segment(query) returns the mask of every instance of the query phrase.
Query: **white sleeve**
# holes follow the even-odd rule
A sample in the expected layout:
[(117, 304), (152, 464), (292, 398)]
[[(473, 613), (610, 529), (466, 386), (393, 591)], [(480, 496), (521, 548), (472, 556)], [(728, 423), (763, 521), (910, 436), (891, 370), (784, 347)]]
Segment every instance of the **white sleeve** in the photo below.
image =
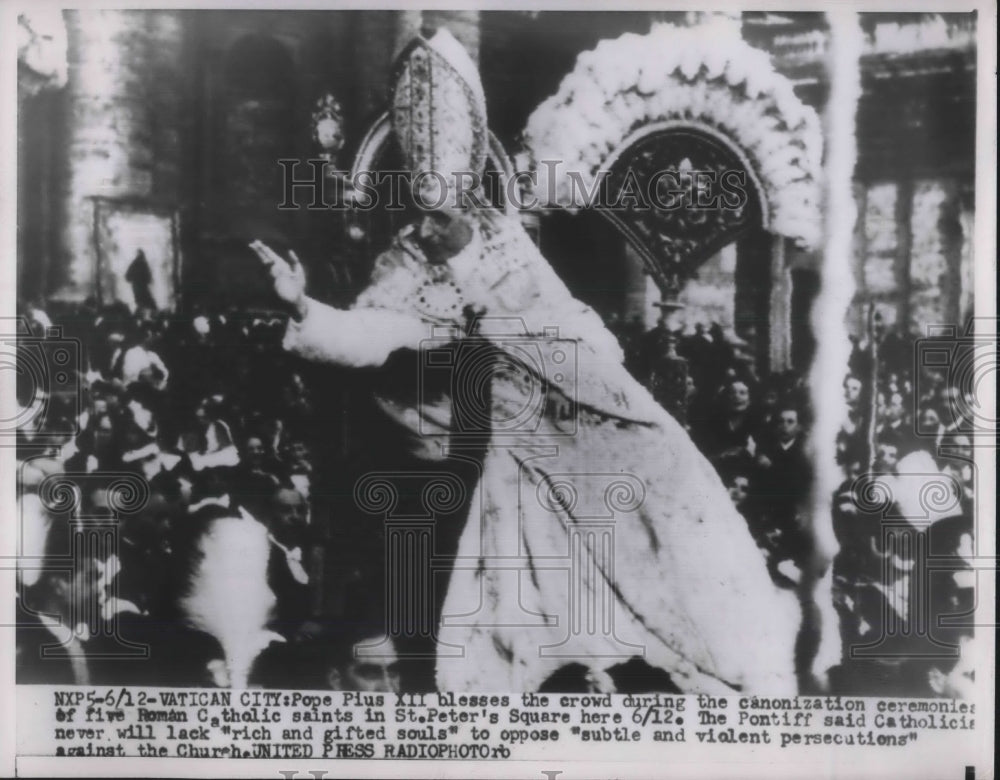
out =
[(391, 353), (402, 348), (419, 349), (422, 341), (433, 336), (430, 327), (417, 318), (406, 314), (385, 309), (363, 309), (341, 310), (308, 298), (307, 314), (301, 322), (289, 321), (283, 343), (284, 348), (307, 359), (350, 367), (375, 367), (383, 365)]

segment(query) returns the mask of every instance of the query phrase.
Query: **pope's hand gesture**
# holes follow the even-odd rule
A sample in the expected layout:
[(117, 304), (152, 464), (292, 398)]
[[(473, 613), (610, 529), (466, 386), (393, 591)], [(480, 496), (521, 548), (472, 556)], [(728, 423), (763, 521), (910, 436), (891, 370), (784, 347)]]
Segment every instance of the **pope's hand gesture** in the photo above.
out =
[(304, 268), (294, 251), (289, 251), (287, 260), (258, 239), (248, 245), (258, 256), (270, 274), (275, 292), (280, 299), (291, 306), (295, 317), (300, 320), (306, 315), (306, 280)]

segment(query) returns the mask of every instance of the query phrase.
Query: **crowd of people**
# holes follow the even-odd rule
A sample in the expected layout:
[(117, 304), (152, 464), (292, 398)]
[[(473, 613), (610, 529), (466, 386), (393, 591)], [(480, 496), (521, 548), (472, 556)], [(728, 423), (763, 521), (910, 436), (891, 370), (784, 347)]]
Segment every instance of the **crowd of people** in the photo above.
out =
[[(271, 312), (228, 314), (197, 312), (181, 317), (117, 306), (69, 308), (58, 317), (63, 336), (83, 344), (77, 392), (47, 392), (24, 376), (18, 399), (27, 413), (18, 432), (20, 506), (26, 560), (69, 554), (67, 522), (108, 512), (115, 476), (132, 473), (149, 487), (142, 509), (122, 515), (113, 561), (96, 554), (73, 570), (22, 566), (20, 585), (19, 676), (52, 682), (54, 663), (38, 650), (60, 636), (48, 615), (85, 614), (69, 602), (96, 597), (104, 609), (99, 622), (80, 620), (61, 641), (66, 679), (126, 681), (113, 648), (131, 643), (159, 648), (144, 664), (133, 665), (136, 681), (170, 684), (232, 684), (232, 666), (218, 663), (226, 653), (227, 612), (254, 595), (228, 592), (211, 571), (257, 565), (275, 600), (259, 615), (240, 618), (257, 634), (230, 640), (260, 650), (244, 681), (288, 687), (399, 687), (399, 665), (390, 644), (362, 663), (350, 650), (364, 633), (329, 623), (329, 600), (350, 600), (350, 582), (330, 576), (330, 510), (312, 475), (330, 470), (330, 452), (317, 452), (318, 430), (337, 424), (321, 414), (306, 367), (279, 349), (285, 318)], [(844, 656), (832, 682), (843, 692), (940, 693), (960, 692), (972, 673), (953, 648), (965, 648), (972, 637), (958, 616), (974, 607), (971, 573), (961, 561), (971, 556), (974, 480), (967, 398), (941, 371), (913, 370), (912, 345), (894, 334), (876, 333), (876, 345), (856, 343), (843, 387), (848, 412), (836, 446), (845, 481), (833, 500), (834, 529), (841, 547), (833, 565)], [(716, 468), (764, 555), (774, 582), (794, 590), (812, 562), (811, 497), (813, 462), (807, 446), (810, 408), (804, 379), (794, 371), (761, 377), (744, 345), (715, 325), (672, 334), (662, 323), (648, 332), (619, 328), (628, 366), (641, 381), (655, 387), (662, 361), (682, 366), (682, 421), (697, 445)], [(908, 477), (927, 481), (932, 474), (956, 493), (954, 505), (928, 519), (906, 504)], [(953, 615), (952, 627), (931, 626), (928, 634), (892, 632), (893, 621), (916, 619), (918, 576), (929, 579), (932, 615)], [(76, 508), (64, 519), (44, 503), (45, 482), (69, 474), (80, 485)], [(246, 522), (239, 538), (263, 540), (258, 550), (218, 545), (238, 508)], [(928, 546), (894, 547), (891, 518), (901, 518), (929, 539)], [(54, 323), (40, 307), (24, 306), (32, 333), (46, 333)], [(890, 499), (881, 505), (865, 504), (866, 481), (889, 485)], [(931, 572), (919, 555), (960, 563)], [(926, 650), (928, 640), (939, 659), (913, 661)], [(102, 636), (99, 624), (117, 623), (117, 635)]]
[[(972, 446), (976, 430), (974, 392), (958, 367), (964, 357), (954, 353), (948, 365), (927, 365), (913, 340), (886, 329), (877, 320), (867, 343), (855, 342), (843, 387), (847, 413), (837, 440), (837, 454), (845, 479), (833, 500), (833, 523), (840, 549), (833, 563), (835, 605), (840, 615), (844, 654), (839, 683), (848, 692), (876, 692), (885, 695), (943, 695), (969, 698), (974, 682), (972, 651), (976, 582), (973, 560), (975, 553), (975, 466)], [(964, 348), (945, 338), (940, 346), (946, 351)]]
[[(234, 683), (221, 659), (239, 645), (262, 651), (243, 681), (280, 686), (364, 685), (355, 673), (385, 679), (393, 662), (384, 646), (378, 657), (360, 664), (342, 646), (365, 638), (321, 619), (329, 527), (314, 520), (313, 506), (324, 503), (312, 483), (317, 460), (330, 457), (316, 436), (317, 420), (336, 425), (316, 411), (312, 383), (280, 348), (285, 318), (271, 312), (228, 314), (200, 312), (181, 317), (118, 305), (73, 307), (51, 316), (39, 306), (22, 306), (31, 334), (40, 338), (58, 324), (60, 341), (83, 346), (68, 389), (59, 393), (28, 371), (19, 373), (19, 511), (25, 539), (20, 572), (18, 654), (21, 681), (141, 682), (185, 685)], [(73, 555), (71, 527), (79, 532), (81, 519), (113, 514), (118, 518), (116, 549), (94, 548), (68, 568), (57, 559)], [(52, 487), (62, 480), (76, 493), (71, 507), (52, 506)], [(128, 505), (113, 494), (125, 484), (137, 485), (143, 499)], [(247, 582), (266, 582), (265, 591), (245, 592)], [(100, 616), (87, 611), (88, 599), (101, 605)], [(62, 625), (69, 615), (82, 616), (74, 625)], [(235, 515), (240, 527), (226, 528)]]

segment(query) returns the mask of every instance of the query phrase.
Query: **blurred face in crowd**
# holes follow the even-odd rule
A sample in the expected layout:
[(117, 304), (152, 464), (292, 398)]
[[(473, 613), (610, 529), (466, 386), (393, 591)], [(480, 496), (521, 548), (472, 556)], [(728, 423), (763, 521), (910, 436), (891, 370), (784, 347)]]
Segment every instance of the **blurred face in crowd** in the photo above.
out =
[(877, 446), (877, 454), (875, 466), (877, 471), (884, 473), (895, 473), (898, 462), (898, 448), (894, 445), (882, 443)]
[(685, 382), (685, 400), (689, 402), (697, 395), (697, 388), (694, 379), (691, 375), (687, 375)]
[(936, 431), (940, 424), (940, 419), (938, 413), (932, 408), (926, 408), (922, 410), (919, 420), (921, 431)]
[(140, 328), (138, 342), (147, 348), (151, 346), (155, 338), (155, 328), (151, 322), (144, 322)]
[(208, 426), (212, 421), (212, 417), (207, 400), (203, 400), (196, 408), (194, 412), (194, 418), (197, 423), (202, 426)]
[[(394, 647), (391, 643), (375, 645), (383, 641), (383, 637), (372, 637), (355, 644), (350, 661), (345, 664), (342, 670), (333, 670), (330, 675), (330, 681), (333, 688), (339, 690), (370, 692), (398, 692), (400, 688), (399, 660)], [(363, 645), (369, 654), (358, 657), (357, 653)]]
[(297, 440), (293, 440), (286, 445), (284, 449), (284, 458), (289, 465), (294, 469), (307, 472), (311, 470), (311, 466), (309, 462), (309, 449), (305, 443)]
[(288, 529), (297, 529), (306, 524), (308, 516), (308, 505), (302, 495), (295, 489), (282, 488), (276, 494), (274, 500), (274, 512), (276, 524), (280, 527)]
[(787, 409), (781, 412), (777, 420), (778, 436), (779, 440), (783, 443), (787, 443), (792, 441), (800, 434), (800, 426), (798, 416), (798, 411)]
[(748, 386), (742, 382), (734, 382), (729, 385), (727, 396), (728, 405), (731, 412), (743, 412), (748, 409), (750, 401), (750, 395)]
[(114, 436), (114, 430), (112, 418), (108, 415), (103, 415), (96, 422), (93, 432), (93, 454), (100, 460), (104, 459), (111, 455)]
[(845, 470), (846, 475), (849, 480), (853, 480), (860, 476), (862, 472), (862, 461), (854, 459), (848, 463)]
[(902, 395), (898, 393), (893, 393), (890, 398), (886, 413), (887, 419), (892, 422), (900, 421), (905, 417), (905, 408)]
[(763, 405), (766, 409), (773, 410), (777, 405), (779, 401), (779, 395), (777, 391), (773, 389), (769, 389), (765, 394), (762, 400)]
[(308, 413), (310, 409), (310, 401), (309, 392), (304, 380), (298, 373), (292, 373), (282, 388), (282, 403), (286, 410), (291, 411), (295, 410), (301, 413)]
[(938, 666), (932, 667), (928, 679), (931, 689), (940, 696), (950, 698), (973, 699), (976, 690), (975, 683), (973, 641), (970, 637), (962, 637), (959, 641), (959, 659), (950, 670), (944, 671)]
[(252, 468), (258, 468), (262, 465), (265, 454), (265, 449), (262, 440), (258, 437), (249, 437), (246, 441), (244, 451), (244, 455), (248, 465)]
[(876, 397), (876, 416), (880, 419), (884, 418), (886, 413), (886, 398), (884, 393), (879, 392)]
[(854, 406), (859, 403), (862, 387), (861, 381), (855, 377), (848, 377), (844, 383), (845, 400), (849, 406)]
[(749, 481), (747, 477), (741, 475), (733, 478), (727, 486), (728, 493), (735, 506), (740, 507), (745, 501), (748, 495)]
[(970, 437), (963, 435), (958, 435), (953, 437), (949, 444), (949, 451), (959, 458), (972, 459), (972, 449)]

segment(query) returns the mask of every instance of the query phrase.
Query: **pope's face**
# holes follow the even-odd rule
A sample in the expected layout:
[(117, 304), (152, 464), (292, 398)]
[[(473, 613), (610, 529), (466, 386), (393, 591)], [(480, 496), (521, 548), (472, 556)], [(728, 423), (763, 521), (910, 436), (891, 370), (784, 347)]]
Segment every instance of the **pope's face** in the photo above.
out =
[(417, 238), (429, 262), (436, 265), (445, 262), (464, 248), (472, 238), (472, 227), (470, 217), (461, 210), (441, 208), (424, 213), (417, 226)]

